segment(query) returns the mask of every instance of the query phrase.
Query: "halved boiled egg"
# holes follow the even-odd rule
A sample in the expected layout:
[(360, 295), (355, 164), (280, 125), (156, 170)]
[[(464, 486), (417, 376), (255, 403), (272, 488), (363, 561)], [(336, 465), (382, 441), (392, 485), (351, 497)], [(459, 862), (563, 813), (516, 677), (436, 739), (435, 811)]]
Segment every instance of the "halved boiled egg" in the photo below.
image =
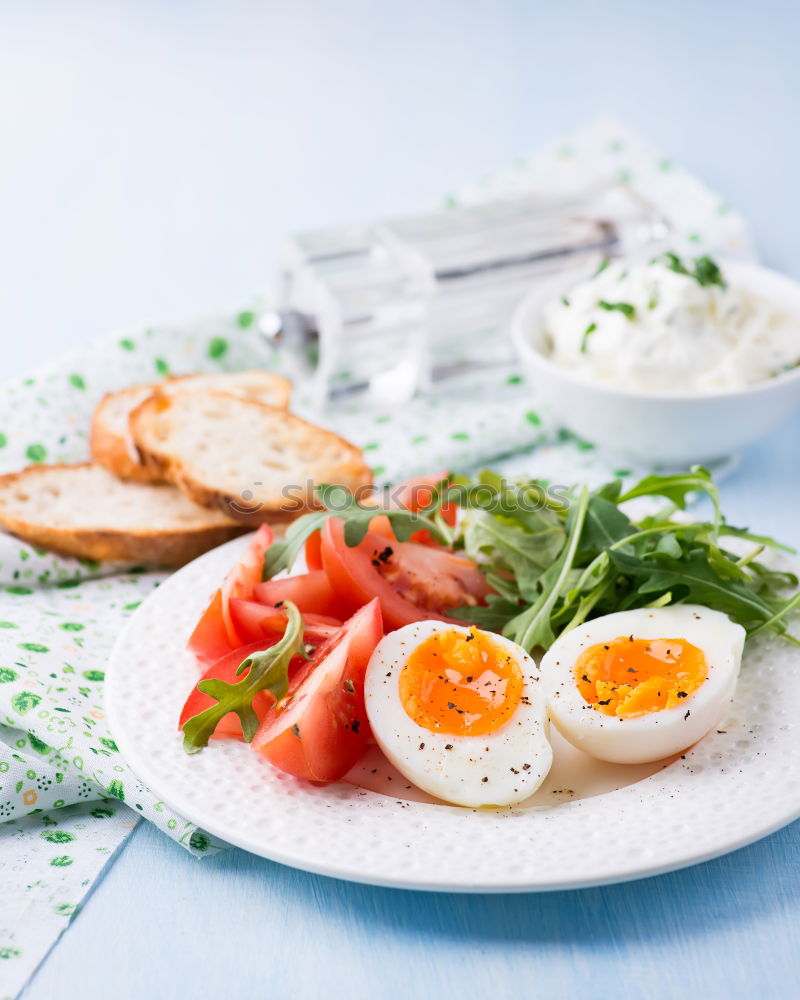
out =
[(562, 635), (542, 658), (541, 668), (551, 719), (563, 736), (576, 747), (601, 760), (622, 763), (643, 763), (667, 757), (692, 745), (718, 724), (734, 693), (740, 665), (745, 635), (744, 629), (719, 612), (695, 605), (676, 605), (670, 607), (628, 610), (595, 619)]
[(537, 666), (521, 647), (500, 635), (436, 621), (424, 621), (406, 626), (386, 635), (377, 646), (368, 665), (365, 684), (366, 711), (375, 740), (389, 761), (409, 780), (432, 795), (452, 803), (473, 807), (514, 804), (531, 795), (546, 777), (552, 762), (546, 706)]

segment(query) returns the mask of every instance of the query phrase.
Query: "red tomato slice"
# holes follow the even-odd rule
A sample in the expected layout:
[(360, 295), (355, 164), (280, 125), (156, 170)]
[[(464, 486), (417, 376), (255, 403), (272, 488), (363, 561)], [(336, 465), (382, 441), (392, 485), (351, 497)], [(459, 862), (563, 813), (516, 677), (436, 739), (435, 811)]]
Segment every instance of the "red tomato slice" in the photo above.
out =
[(242, 583), (250, 594), (256, 584), (262, 580), (265, 554), (274, 541), (274, 534), (269, 525), (264, 524), (259, 527), (249, 545), (240, 564), (242, 575)]
[(255, 534), (242, 559), (229, 573), (220, 589), (215, 592), (189, 640), (188, 648), (204, 664), (212, 664), (228, 651), (243, 645), (246, 640), (239, 635), (230, 614), (229, 602), (232, 597), (247, 599), (251, 597), (255, 586), (261, 581), (264, 557), (273, 540), (273, 533), (269, 525), (262, 525)]
[(389, 518), (383, 513), (372, 518), (369, 525), (369, 529), (370, 533), (382, 536), (390, 541), (395, 541), (396, 537)]
[(331, 517), (324, 523), (322, 539), (322, 558), (330, 580), (341, 600), (355, 610), (375, 597), (379, 598), (386, 627), (390, 630), (424, 619), (455, 620), (443, 615), (446, 609), (463, 605), (475, 605), (483, 601), (490, 590), (483, 576), (472, 561), (455, 555), (444, 548), (392, 541), (388, 545), (385, 536), (369, 532), (357, 547), (346, 546), (342, 519)]
[(219, 588), (214, 594), (211, 601), (194, 630), (187, 644), (188, 650), (193, 653), (202, 664), (211, 665), (231, 650), (230, 644), (222, 616), (222, 592)]
[(261, 603), (274, 607), (287, 600), (293, 602), (303, 614), (307, 612), (337, 618), (345, 617), (341, 604), (338, 599), (324, 570), (320, 570), (285, 578), (258, 583), (254, 589), (253, 598)]
[[(260, 638), (284, 634), (287, 622), (287, 614), (283, 609), (265, 605), (259, 602), (236, 598), (230, 598), (230, 610), (232, 619), (239, 633), (244, 636), (245, 642), (258, 642)], [(315, 645), (335, 635), (342, 628), (342, 620), (333, 617), (304, 612), (303, 616), (305, 641)]]
[(369, 735), (364, 702), (364, 677), (369, 658), (383, 633), (379, 601), (373, 600), (355, 614), (345, 623), (338, 636), (327, 645), (313, 662), (300, 669), (297, 687), (267, 713), (251, 745), (277, 768), (297, 777), (319, 782), (332, 782), (344, 776), (361, 755)]
[[(443, 472), (433, 475), (409, 479), (391, 490), (397, 504), (411, 511), (417, 512), (428, 506), (432, 500), (434, 488), (443, 480), (447, 478), (448, 473)], [(444, 503), (440, 509), (444, 520), (451, 526), (455, 524), (457, 506), (453, 503)]]
[[(433, 491), (437, 484), (447, 477), (447, 473), (443, 472), (436, 475), (419, 477), (410, 479), (391, 490), (398, 505), (414, 512), (420, 511), (431, 503)], [(457, 505), (453, 503), (443, 503), (440, 508), (440, 512), (445, 522), (451, 526), (456, 525)], [(420, 530), (412, 535), (409, 541), (427, 545), (437, 546), (441, 544), (426, 530)]]
[(446, 610), (461, 606), (475, 606), (484, 603), (491, 590), (484, 576), (473, 561), (439, 546), (432, 547), (410, 542), (394, 543), (392, 555), (384, 562), (381, 558), (378, 571), (384, 580), (415, 605), (438, 614)]
[(323, 569), (321, 557), (321, 533), (318, 529), (310, 535), (306, 541), (305, 546), (305, 559), (307, 567), (309, 571), (317, 571)]
[(252, 598), (254, 587), (262, 580), (264, 557), (274, 538), (271, 528), (267, 525), (262, 525), (253, 538), (241, 561), (228, 575), (222, 586), (222, 617), (229, 640), (232, 647), (242, 645), (245, 640), (238, 632), (230, 612), (230, 600), (235, 598), (248, 600)]
[[(277, 635), (228, 652), (204, 672), (201, 680), (212, 678), (234, 683), (242, 677), (236, 678), (236, 672), (241, 663), (251, 654), (272, 647), (281, 637)], [(210, 696), (202, 692), (195, 686), (184, 704), (179, 720), (179, 730), (186, 721), (215, 704), (215, 700)], [(214, 734), (214, 738), (242, 738), (241, 722), (235, 713), (228, 713), (219, 723)], [(254, 696), (253, 707), (261, 721), (264, 717), (274, 700), (270, 692), (262, 691)], [(303, 658), (297, 658), (299, 662), (295, 668), (304, 663)]]

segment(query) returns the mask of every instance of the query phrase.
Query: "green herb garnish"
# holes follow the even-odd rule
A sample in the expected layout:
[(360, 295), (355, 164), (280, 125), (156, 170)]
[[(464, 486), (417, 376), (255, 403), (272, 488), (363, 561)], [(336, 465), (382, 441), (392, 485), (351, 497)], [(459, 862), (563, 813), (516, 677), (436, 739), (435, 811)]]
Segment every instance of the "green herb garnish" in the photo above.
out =
[(723, 289), (727, 287), (725, 280), (719, 267), (713, 259), (707, 256), (702, 256), (693, 260), (691, 269), (687, 266), (675, 252), (667, 251), (660, 257), (654, 259), (653, 263), (661, 263), (669, 269), (679, 274), (694, 278), (701, 286), (705, 287), (715, 285)]
[(650, 263), (662, 263), (666, 267), (676, 273), (688, 276), (693, 277), (692, 273), (688, 270), (683, 262), (678, 255), (671, 251), (667, 251), (659, 257), (654, 258)]
[(726, 287), (720, 268), (709, 256), (703, 256), (696, 259), (694, 263), (694, 276), (701, 286), (717, 285), (722, 288)]
[(304, 655), (302, 616), (294, 604), (286, 600), (283, 605), (287, 612), (288, 618), (286, 630), (281, 640), (269, 649), (251, 654), (237, 667), (236, 676), (243, 675), (240, 681), (232, 683), (212, 678), (201, 680), (197, 686), (199, 691), (212, 697), (217, 703), (189, 719), (183, 725), (184, 740), (183, 745), (186, 752), (195, 753), (205, 747), (220, 721), (229, 713), (235, 712), (240, 720), (245, 742), (251, 742), (259, 725), (259, 720), (252, 706), (253, 699), (258, 692), (269, 689), (278, 701), (288, 692), (288, 666), (294, 655)]
[(593, 277), (597, 277), (606, 270), (609, 266), (611, 262), (611, 257), (605, 256), (601, 261)]
[(587, 327), (583, 334), (580, 346), (580, 353), (586, 353), (588, 346), (588, 340), (592, 333), (596, 331), (597, 327), (597, 323), (591, 322)]
[(625, 302), (610, 302), (603, 300), (598, 302), (598, 307), (608, 311), (618, 311), (625, 315), (628, 320), (634, 320), (636, 312), (635, 308), (632, 304)]

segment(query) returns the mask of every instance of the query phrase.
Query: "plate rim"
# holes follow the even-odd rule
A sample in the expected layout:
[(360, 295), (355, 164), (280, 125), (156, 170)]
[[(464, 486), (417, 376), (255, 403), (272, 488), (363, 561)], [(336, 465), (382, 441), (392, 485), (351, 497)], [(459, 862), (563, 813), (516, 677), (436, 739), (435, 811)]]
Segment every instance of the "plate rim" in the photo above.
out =
[[(371, 886), (418, 891), (487, 894), (565, 891), (622, 883), (669, 873), (706, 862), (744, 848), (774, 833), (800, 818), (800, 800), (764, 825), (753, 823), (725, 842), (658, 863), (648, 859), (592, 877), (580, 877), (550, 881), (546, 879), (490, 882), (429, 878), (423, 880), (378, 875), (360, 870), (357, 864), (332, 865), (261, 843), (206, 814), (199, 815), (194, 806), (174, 788), (164, 785), (158, 775), (153, 779), (147, 760), (131, 742), (127, 729), (117, 708), (117, 685), (123, 683), (122, 655), (131, 634), (138, 631), (140, 622), (165, 600), (162, 595), (170, 593), (184, 575), (190, 577), (199, 567), (222, 559), (222, 555), (243, 550), (252, 535), (248, 534), (234, 539), (202, 555), (177, 571), (143, 601), (117, 637), (107, 667), (105, 691), (105, 707), (110, 727), (123, 759), (137, 778), (166, 804), (216, 838), (271, 861), (318, 875)], [(604, 799), (637, 789), (679, 765), (677, 761), (650, 777), (596, 797)], [(473, 810), (409, 801), (412, 811), (445, 809), (467, 817)], [(582, 799), (524, 810), (528, 813), (575, 808), (592, 799)], [(392, 799), (377, 792), (366, 792), (369, 797), (389, 803)]]

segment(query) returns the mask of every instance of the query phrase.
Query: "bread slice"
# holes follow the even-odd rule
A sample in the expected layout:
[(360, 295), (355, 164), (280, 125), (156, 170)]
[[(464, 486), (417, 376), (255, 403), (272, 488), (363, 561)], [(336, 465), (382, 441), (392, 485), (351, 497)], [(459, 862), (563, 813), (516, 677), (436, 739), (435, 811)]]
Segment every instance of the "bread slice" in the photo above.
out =
[(211, 511), (195, 504), (174, 487), (121, 482), (99, 466), (86, 463), (78, 465), (31, 466), (19, 472), (0, 476), (0, 525), (6, 530), (33, 544), (64, 554), (103, 561), (108, 560), (163, 566), (178, 566), (241, 533), (244, 527), (216, 511)]
[(154, 392), (154, 385), (137, 385), (119, 391), (105, 394), (96, 408), (92, 419), (90, 435), (90, 447), (93, 460), (120, 478), (140, 482), (151, 482), (151, 473), (142, 466), (128, 428), (128, 418), (131, 411)]
[(359, 450), (342, 438), (290, 414), (250, 399), (243, 399), (216, 392), (183, 392), (168, 396), (150, 396), (132, 412), (130, 422), (133, 437), (145, 466), (181, 488), (192, 500), (250, 524), (272, 521), (276, 515), (294, 516), (316, 506), (314, 486), (320, 483), (340, 484), (354, 491), (372, 483), (371, 472)]
[(288, 407), (291, 393), (291, 383), (284, 377), (263, 370), (250, 370), (236, 373), (202, 373), (180, 376), (172, 376), (155, 385), (137, 385), (105, 395), (96, 409), (92, 421), (90, 442), (92, 459), (120, 478), (140, 482), (154, 482), (154, 474), (142, 465), (129, 430), (129, 418), (131, 411), (154, 392), (171, 394), (178, 391), (222, 391), (246, 398), (251, 398), (282, 409)]

